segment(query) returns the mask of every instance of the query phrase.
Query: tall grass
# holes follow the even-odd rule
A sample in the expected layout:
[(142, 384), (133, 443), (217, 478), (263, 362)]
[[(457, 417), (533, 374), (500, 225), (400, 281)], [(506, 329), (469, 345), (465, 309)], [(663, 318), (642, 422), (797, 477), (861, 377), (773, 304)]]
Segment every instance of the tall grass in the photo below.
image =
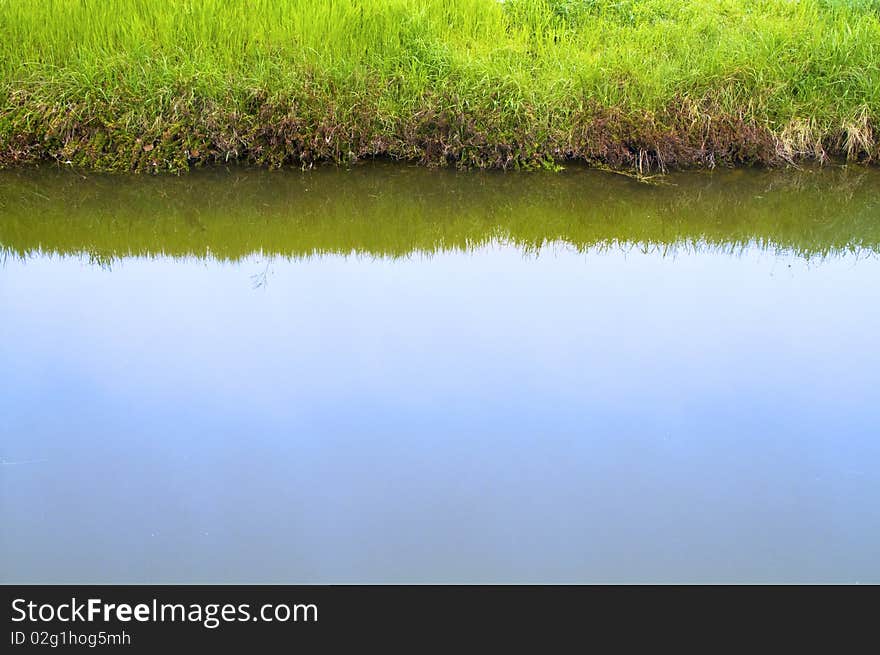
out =
[(0, 156), (6, 163), (52, 158), (100, 168), (179, 170), (197, 162), (232, 158), (272, 164), (328, 159), (342, 161), (379, 154), (438, 163), (485, 166), (539, 165), (572, 158), (632, 168), (784, 161), (840, 155), (863, 160), (877, 159), (880, 112), (880, 0), (505, 0), (93, 0), (0, 0)]

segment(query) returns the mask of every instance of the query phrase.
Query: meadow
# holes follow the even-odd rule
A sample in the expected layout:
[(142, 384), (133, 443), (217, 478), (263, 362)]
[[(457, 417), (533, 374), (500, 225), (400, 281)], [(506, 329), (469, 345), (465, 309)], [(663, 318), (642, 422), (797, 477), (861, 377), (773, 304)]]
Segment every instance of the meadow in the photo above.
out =
[(11, 166), (46, 161), (99, 170), (175, 172), (215, 162), (308, 166), (323, 161), (343, 164), (378, 157), (445, 166), (493, 168), (552, 168), (570, 161), (646, 174), (673, 169), (725, 165), (781, 165), (840, 159), (872, 164), (880, 156), (880, 0), (455, 0), (0, 0), (0, 165)]

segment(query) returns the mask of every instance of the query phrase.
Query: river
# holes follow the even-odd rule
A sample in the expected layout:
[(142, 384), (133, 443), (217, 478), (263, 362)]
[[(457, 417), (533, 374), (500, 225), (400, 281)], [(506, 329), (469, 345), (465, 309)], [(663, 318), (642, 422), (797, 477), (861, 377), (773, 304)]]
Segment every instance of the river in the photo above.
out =
[(859, 168), (769, 172), (742, 170), (674, 174), (644, 184), (623, 176), (575, 168), (558, 173), (468, 173), (377, 163), (346, 170), (204, 170), (180, 177), (106, 176), (52, 169), (0, 171), (0, 582), (281, 582), (880, 582), (880, 171)]

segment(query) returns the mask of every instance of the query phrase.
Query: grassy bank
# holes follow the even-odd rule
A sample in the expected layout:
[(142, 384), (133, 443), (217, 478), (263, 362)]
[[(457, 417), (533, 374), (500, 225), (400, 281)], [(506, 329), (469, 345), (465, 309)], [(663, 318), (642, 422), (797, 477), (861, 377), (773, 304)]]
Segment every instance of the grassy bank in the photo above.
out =
[(272, 166), (386, 156), (435, 164), (487, 167), (543, 166), (573, 160), (642, 172), (668, 168), (730, 164), (772, 164), (839, 157), (868, 162), (880, 157), (880, 0), (506, 0), (125, 0), (0, 0), (0, 163), (7, 165), (47, 160), (106, 170), (180, 171), (207, 162), (237, 160)]

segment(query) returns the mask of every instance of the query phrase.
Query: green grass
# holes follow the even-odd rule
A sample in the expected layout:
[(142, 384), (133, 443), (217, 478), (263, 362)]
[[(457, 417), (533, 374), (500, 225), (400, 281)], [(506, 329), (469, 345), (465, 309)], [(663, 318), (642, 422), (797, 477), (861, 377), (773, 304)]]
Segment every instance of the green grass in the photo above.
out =
[(880, 157), (880, 0), (506, 0), (52, 0), (0, 0), (0, 163), (11, 164), (50, 159), (98, 169), (176, 171), (207, 162), (235, 159), (266, 165), (306, 164), (381, 156), (440, 164), (488, 167), (546, 166), (574, 159), (642, 172), (675, 167), (785, 162), (836, 157), (872, 162)]

